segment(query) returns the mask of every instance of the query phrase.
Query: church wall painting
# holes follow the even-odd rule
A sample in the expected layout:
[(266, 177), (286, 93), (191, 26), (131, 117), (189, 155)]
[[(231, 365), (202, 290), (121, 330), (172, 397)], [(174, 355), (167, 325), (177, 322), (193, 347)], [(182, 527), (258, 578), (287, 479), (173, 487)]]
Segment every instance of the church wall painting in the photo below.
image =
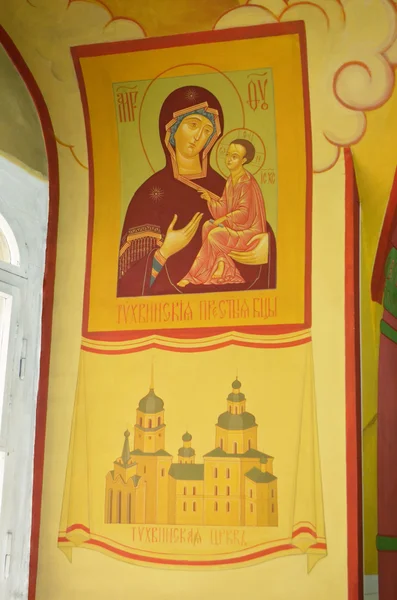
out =
[[(308, 571), (327, 553), (317, 430), (310, 326), (311, 162), (304, 35), (300, 24), (285, 25), (73, 49), (85, 112), (90, 158), (90, 210), (82, 346), (58, 546), (71, 558), (73, 546), (96, 549), (122, 561), (161, 566), (230, 568), (285, 555), (307, 554)], [(288, 363), (288, 377), (280, 381), (280, 366)]]

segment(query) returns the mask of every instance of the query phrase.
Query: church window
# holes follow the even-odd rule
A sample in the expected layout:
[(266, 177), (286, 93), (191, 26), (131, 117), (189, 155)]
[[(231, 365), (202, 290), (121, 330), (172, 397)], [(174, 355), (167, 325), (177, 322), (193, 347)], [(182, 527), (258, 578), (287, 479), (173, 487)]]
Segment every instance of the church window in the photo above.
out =
[(165, 468), (161, 469), (161, 476), (164, 477), (165, 475), (165, 469), (163, 469)]
[(183, 504), (183, 511), (185, 511), (185, 513), (187, 509), (187, 505), (185, 501)]
[(122, 521), (121, 517), (122, 503), (122, 495), (121, 491), (118, 492), (117, 511), (117, 523), (121, 523)]
[(251, 502), (250, 507), (250, 512), (253, 513), (254, 511), (254, 506)]
[(230, 512), (230, 504), (228, 501), (226, 504), (226, 512)]
[(215, 502), (214, 505), (214, 511), (217, 512), (218, 510), (218, 502)]
[(217, 478), (218, 476), (218, 470), (215, 466), (214, 471), (214, 478)]
[(238, 445), (237, 442), (234, 442), (233, 445), (234, 450), (234, 454), (237, 454), (238, 449)]
[(223, 451), (223, 439), (220, 439), (220, 447)]
[(183, 494), (186, 495), (187, 495), (187, 487), (184, 487)]
[(143, 421), (142, 416), (141, 418), (140, 416), (139, 423), (141, 427), (143, 423)]
[(109, 490), (108, 501), (108, 522), (111, 523), (112, 523), (112, 519), (113, 501), (113, 490), (111, 489)]
[(128, 501), (127, 510), (128, 512), (127, 517), (127, 521), (128, 523), (132, 523), (132, 496), (130, 492), (128, 496)]
[(272, 513), (274, 513), (274, 504), (272, 504)]
[(218, 494), (218, 488), (216, 485), (214, 488), (214, 495), (217, 496)]
[(146, 466), (144, 466), (143, 469), (143, 473), (146, 474)]
[(229, 496), (230, 494), (230, 488), (228, 485), (226, 488), (226, 495)]
[(249, 439), (248, 442), (248, 448), (250, 451), (251, 447), (251, 439)]
[(228, 467), (226, 470), (226, 478), (229, 479), (230, 477), (230, 470)]
[(193, 512), (196, 512), (196, 502), (193, 502)]
[(249, 491), (249, 497), (252, 498), (253, 496), (253, 491), (251, 488)]
[(158, 426), (162, 425), (161, 424), (161, 417), (158, 417)]
[(193, 487), (193, 492), (192, 490), (193, 495), (196, 495), (196, 487)]
[(271, 492), (271, 497), (274, 498), (274, 489), (272, 489)]
[(152, 428), (152, 419), (149, 419), (148, 422), (148, 427), (151, 428)]

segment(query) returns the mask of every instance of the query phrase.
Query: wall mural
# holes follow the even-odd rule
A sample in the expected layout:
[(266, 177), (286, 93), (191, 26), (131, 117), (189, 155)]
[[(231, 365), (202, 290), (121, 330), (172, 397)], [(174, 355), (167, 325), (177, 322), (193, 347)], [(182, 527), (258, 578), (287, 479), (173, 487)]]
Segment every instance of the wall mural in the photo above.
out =
[[(123, 560), (156, 566), (221, 566), (307, 552), (309, 570), (326, 552), (313, 377), (310, 326), (311, 152), (308, 119), (306, 56), (300, 24), (212, 33), (106, 46), (84, 46), (73, 49), (89, 134), (90, 208), (82, 352), (58, 546), (70, 555), (72, 547), (85, 545)], [(269, 371), (269, 364), (277, 365), (288, 354), (293, 364), (285, 389)], [(169, 396), (163, 396), (164, 376), (149, 383), (150, 360), (161, 370), (167, 368)], [(138, 384), (128, 392), (132, 374), (146, 371), (148, 390)], [(253, 351), (263, 367), (262, 373), (248, 363)], [(186, 367), (183, 354), (197, 352)], [(151, 348), (152, 355), (143, 354), (137, 367), (137, 354)], [(236, 354), (235, 335), (244, 347)], [(81, 468), (80, 457), (86, 452), (86, 468)], [(192, 420), (192, 402), (200, 412)], [(235, 358), (226, 359), (228, 347)], [(218, 413), (215, 431), (210, 427)]]

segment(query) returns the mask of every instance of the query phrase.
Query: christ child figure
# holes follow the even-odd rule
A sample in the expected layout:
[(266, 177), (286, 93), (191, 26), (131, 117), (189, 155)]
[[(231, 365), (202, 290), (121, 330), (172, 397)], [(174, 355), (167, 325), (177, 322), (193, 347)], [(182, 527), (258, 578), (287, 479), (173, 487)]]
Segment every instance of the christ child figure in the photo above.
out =
[(188, 273), (178, 284), (179, 288), (191, 284), (216, 285), (245, 282), (235, 263), (229, 255), (233, 251), (240, 251), (252, 250), (258, 242), (258, 235), (266, 232), (266, 218), (264, 201), (261, 190), (256, 180), (244, 167), (253, 160), (256, 150), (250, 141), (243, 139), (236, 139), (229, 145), (226, 157), (226, 164), (230, 173), (221, 198), (217, 197), (203, 190), (198, 191), (208, 204), (209, 210), (213, 218), (204, 224), (202, 230), (202, 245)]

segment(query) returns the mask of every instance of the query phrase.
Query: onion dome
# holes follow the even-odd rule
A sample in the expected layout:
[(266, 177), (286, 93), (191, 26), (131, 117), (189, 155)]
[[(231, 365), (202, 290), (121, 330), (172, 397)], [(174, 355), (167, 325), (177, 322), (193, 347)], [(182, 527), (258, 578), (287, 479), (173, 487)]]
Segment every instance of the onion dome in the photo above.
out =
[(251, 428), (256, 426), (255, 416), (250, 413), (244, 412), (241, 414), (232, 414), (229, 412), (225, 412), (220, 415), (218, 419), (218, 426), (223, 429), (230, 430), (242, 430)]
[(149, 414), (153, 414), (158, 413), (164, 410), (164, 404), (163, 400), (156, 395), (153, 389), (150, 389), (147, 395), (142, 398), (139, 403), (139, 410), (144, 413)]
[(237, 390), (241, 388), (241, 383), (237, 378), (236, 376), (236, 378), (233, 382), (232, 384), (232, 388), (235, 390)]
[(192, 435), (190, 433), (186, 432), (182, 437), (182, 440), (185, 442), (190, 442), (192, 439)]

